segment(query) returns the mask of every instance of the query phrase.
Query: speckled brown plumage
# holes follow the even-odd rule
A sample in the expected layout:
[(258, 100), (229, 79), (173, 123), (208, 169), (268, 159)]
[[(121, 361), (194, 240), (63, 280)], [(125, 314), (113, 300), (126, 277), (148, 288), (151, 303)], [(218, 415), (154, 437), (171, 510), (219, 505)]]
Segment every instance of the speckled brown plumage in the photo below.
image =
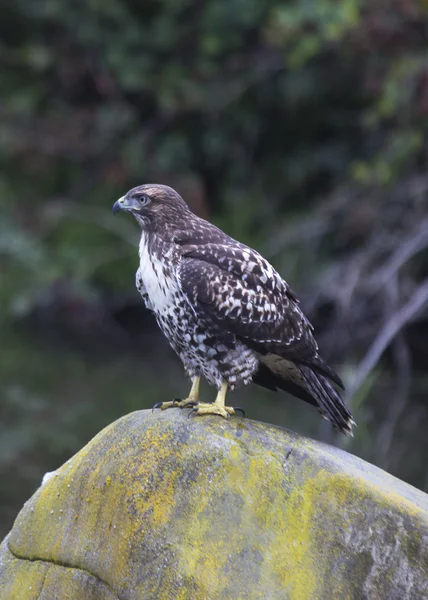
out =
[(193, 378), (202, 376), (219, 389), (224, 382), (230, 390), (239, 385), (254, 382), (273, 390), (283, 389), (312, 404), (342, 432), (351, 432), (352, 416), (330, 381), (342, 387), (341, 379), (320, 357), (311, 325), (300, 309), (298, 300), (288, 285), (268, 262), (258, 252), (235, 240), (213, 225), (193, 214), (178, 193), (166, 186), (150, 184), (134, 188), (115, 204), (114, 210), (127, 210), (133, 214), (141, 226), (140, 263), (136, 278), (137, 287), (148, 308), (153, 311), (161, 329), (181, 359), (188, 374)]

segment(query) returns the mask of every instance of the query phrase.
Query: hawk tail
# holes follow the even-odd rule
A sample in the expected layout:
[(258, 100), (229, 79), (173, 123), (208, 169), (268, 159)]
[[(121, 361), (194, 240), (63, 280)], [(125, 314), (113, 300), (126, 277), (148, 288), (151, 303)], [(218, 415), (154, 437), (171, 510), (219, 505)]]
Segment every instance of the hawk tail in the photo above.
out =
[(352, 427), (355, 423), (349, 410), (338, 393), (325, 375), (320, 373), (316, 365), (315, 369), (305, 365), (292, 363), (276, 355), (259, 356), (259, 369), (253, 376), (253, 382), (264, 387), (275, 391), (281, 389), (307, 402), (316, 407), (323, 417), (330, 421), (335, 429), (344, 434), (352, 434)]
[(323, 375), (314, 371), (309, 367), (301, 365), (298, 368), (305, 383), (305, 387), (311, 396), (315, 401), (318, 409), (322, 416), (331, 422), (334, 428), (344, 434), (348, 433), (352, 435), (352, 426), (355, 425), (352, 415), (340, 396), (326, 377)]

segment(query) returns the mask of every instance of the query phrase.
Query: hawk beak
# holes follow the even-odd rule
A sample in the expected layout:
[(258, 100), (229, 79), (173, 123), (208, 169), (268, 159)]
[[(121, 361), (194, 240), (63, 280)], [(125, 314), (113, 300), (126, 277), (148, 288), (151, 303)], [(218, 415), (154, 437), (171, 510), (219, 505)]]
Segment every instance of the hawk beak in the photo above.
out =
[(114, 204), (112, 208), (113, 214), (123, 211), (131, 211), (140, 209), (140, 204), (137, 199), (131, 198), (126, 197), (128, 196), (124, 196), (117, 200)]
[(112, 208), (112, 209), (113, 214), (117, 214), (116, 213), (121, 211), (124, 210), (122, 203), (124, 201), (124, 197), (121, 197), (120, 199), (115, 202)]

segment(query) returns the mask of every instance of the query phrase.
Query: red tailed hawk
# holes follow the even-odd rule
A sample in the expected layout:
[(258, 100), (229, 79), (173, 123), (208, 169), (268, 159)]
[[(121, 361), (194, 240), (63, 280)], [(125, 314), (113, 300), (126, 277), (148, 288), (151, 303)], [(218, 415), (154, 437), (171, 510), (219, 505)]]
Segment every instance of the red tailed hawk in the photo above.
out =
[[(193, 214), (177, 192), (165, 185), (147, 184), (132, 189), (114, 204), (112, 212), (127, 211), (134, 216), (141, 228), (141, 238), (139, 247), (140, 263), (136, 276), (136, 285), (148, 308), (153, 311), (159, 326), (180, 358), (193, 382), (189, 396), (185, 400), (159, 403), (160, 408), (193, 406), (196, 415), (215, 414), (228, 418), (236, 409), (225, 405), (226, 390), (253, 382), (272, 390), (284, 390), (311, 404), (342, 433), (352, 433), (353, 417), (333, 385), (343, 387), (341, 380), (319, 355), (311, 324), (300, 309), (297, 297), (271, 264), (256, 251), (230, 237), (218, 228)], [(219, 389), (214, 403), (199, 403), (199, 384), (201, 376)]]

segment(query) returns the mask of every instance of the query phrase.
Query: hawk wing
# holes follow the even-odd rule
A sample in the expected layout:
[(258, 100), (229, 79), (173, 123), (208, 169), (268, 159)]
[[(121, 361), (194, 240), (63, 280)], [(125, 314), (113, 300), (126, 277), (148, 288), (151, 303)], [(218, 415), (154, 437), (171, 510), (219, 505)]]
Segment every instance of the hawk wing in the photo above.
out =
[(300, 309), (297, 298), (288, 285), (265, 259), (259, 253), (232, 239), (230, 243), (215, 243), (200, 245), (189, 245), (182, 248), (182, 260), (178, 269), (182, 287), (190, 302), (205, 319), (232, 333), (262, 355), (273, 354), (280, 356), (290, 361), (310, 366), (342, 386), (341, 380), (318, 355), (318, 347), (312, 332), (313, 328)]

